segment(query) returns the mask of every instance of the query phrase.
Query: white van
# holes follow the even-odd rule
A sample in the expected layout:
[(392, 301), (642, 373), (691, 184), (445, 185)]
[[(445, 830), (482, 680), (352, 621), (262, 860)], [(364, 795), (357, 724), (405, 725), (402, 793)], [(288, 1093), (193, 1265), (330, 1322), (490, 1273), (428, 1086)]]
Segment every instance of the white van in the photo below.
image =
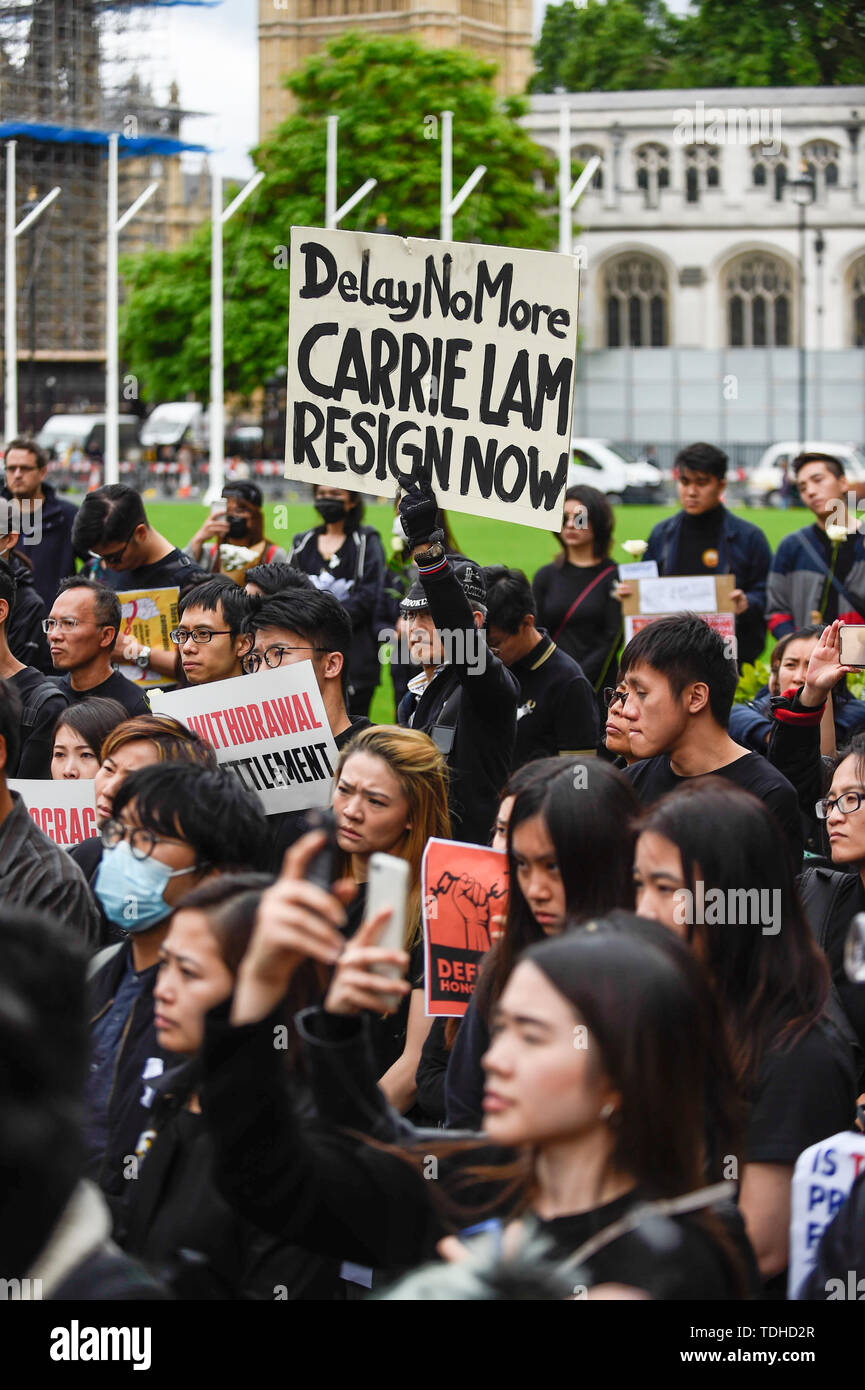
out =
[(627, 462), (612, 447), (609, 441), (585, 438), (573, 438), (571, 442), (572, 460), (569, 466), (567, 482), (568, 487), (576, 485), (591, 486), (604, 493), (612, 505), (623, 502), (628, 484)]
[[(105, 427), (105, 414), (69, 414), (51, 416), (36, 436), (36, 443), (45, 450), (50, 459), (64, 462), (72, 449), (84, 450), (89, 446), (92, 451), (102, 453), (104, 449)], [(121, 455), (137, 446), (140, 422), (135, 415), (119, 415), (119, 439)]]
[[(779, 507), (783, 505), (784, 496), (782, 491), (785, 473), (794, 459), (802, 452), (827, 454), (838, 459), (844, 468), (846, 478), (852, 482), (865, 482), (865, 455), (856, 444), (850, 443), (845, 444), (822, 441), (809, 441), (802, 447), (799, 443), (787, 441), (770, 445), (764, 452), (759, 463), (747, 480), (745, 494), (747, 505), (759, 507)], [(790, 482), (795, 485), (795, 479), (789, 474)]]

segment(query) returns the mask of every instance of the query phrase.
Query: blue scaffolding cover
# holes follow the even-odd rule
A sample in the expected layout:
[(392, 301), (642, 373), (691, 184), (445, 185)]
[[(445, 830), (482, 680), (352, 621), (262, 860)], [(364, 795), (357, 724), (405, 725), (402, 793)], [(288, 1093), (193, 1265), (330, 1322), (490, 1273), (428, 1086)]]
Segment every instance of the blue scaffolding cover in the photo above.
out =
[[(99, 145), (107, 147), (110, 133), (96, 130), (18, 121), (0, 122), (0, 141), (21, 137), (44, 142)], [(118, 152), (120, 157), (129, 157), (151, 155), (172, 155), (185, 151), (208, 153), (208, 147), (156, 135), (129, 137), (118, 133)]]

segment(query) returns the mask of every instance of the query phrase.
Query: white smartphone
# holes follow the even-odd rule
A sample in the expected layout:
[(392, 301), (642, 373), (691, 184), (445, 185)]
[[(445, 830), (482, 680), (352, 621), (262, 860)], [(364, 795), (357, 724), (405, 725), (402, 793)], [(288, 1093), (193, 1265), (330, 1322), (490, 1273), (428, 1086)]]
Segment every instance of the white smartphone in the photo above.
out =
[[(399, 950), (404, 949), (409, 888), (410, 866), (406, 860), (382, 853), (374, 853), (369, 860), (365, 919), (369, 920), (385, 908), (391, 909), (391, 916), (385, 924), (377, 944), (382, 949)], [(400, 978), (401, 973), (396, 965), (380, 964), (370, 967), (374, 972), (389, 978)], [(383, 996), (382, 1007), (389, 1010), (396, 1009), (400, 1000), (400, 995)]]
[(865, 625), (859, 624), (842, 624), (839, 634), (840, 638), (840, 661), (842, 665), (854, 667), (865, 667)]

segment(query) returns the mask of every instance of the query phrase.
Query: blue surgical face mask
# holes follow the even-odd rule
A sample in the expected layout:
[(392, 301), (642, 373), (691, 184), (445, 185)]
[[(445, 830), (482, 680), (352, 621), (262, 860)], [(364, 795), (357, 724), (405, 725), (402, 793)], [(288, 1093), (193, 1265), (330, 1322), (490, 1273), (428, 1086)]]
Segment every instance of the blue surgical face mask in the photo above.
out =
[(200, 871), (200, 865), (174, 871), (151, 857), (141, 860), (133, 855), (127, 842), (123, 840), (111, 848), (104, 849), (94, 886), (94, 890), (108, 919), (129, 933), (143, 932), (167, 918), (174, 908), (164, 900), (163, 893), (169, 882), (176, 877)]

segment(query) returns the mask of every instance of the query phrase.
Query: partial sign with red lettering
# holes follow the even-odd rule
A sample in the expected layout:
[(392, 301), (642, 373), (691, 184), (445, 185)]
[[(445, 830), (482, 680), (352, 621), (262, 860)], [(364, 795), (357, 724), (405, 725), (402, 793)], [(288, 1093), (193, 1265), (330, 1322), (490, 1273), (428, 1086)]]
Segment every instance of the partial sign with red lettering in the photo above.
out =
[(20, 795), (31, 817), (46, 836), (62, 847), (68, 848), (96, 835), (95, 784), (91, 779), (48, 780), (44, 779), (10, 779), (8, 783), (9, 790)]
[(507, 909), (507, 860), (504, 853), (476, 845), (432, 838), (427, 843), (422, 863), (423, 924), (425, 953), (425, 992), (427, 1016), (460, 1017), (465, 1013), (476, 983), (483, 957), (501, 930), (498, 918), (503, 919)]
[(329, 805), (338, 755), (311, 661), (302, 661), (271, 670), (264, 667), (258, 673), (169, 692), (150, 692), (149, 699), (154, 713), (170, 715), (183, 722), (214, 747), (219, 764), (231, 769), (249, 790), (256, 792), (267, 815)]

